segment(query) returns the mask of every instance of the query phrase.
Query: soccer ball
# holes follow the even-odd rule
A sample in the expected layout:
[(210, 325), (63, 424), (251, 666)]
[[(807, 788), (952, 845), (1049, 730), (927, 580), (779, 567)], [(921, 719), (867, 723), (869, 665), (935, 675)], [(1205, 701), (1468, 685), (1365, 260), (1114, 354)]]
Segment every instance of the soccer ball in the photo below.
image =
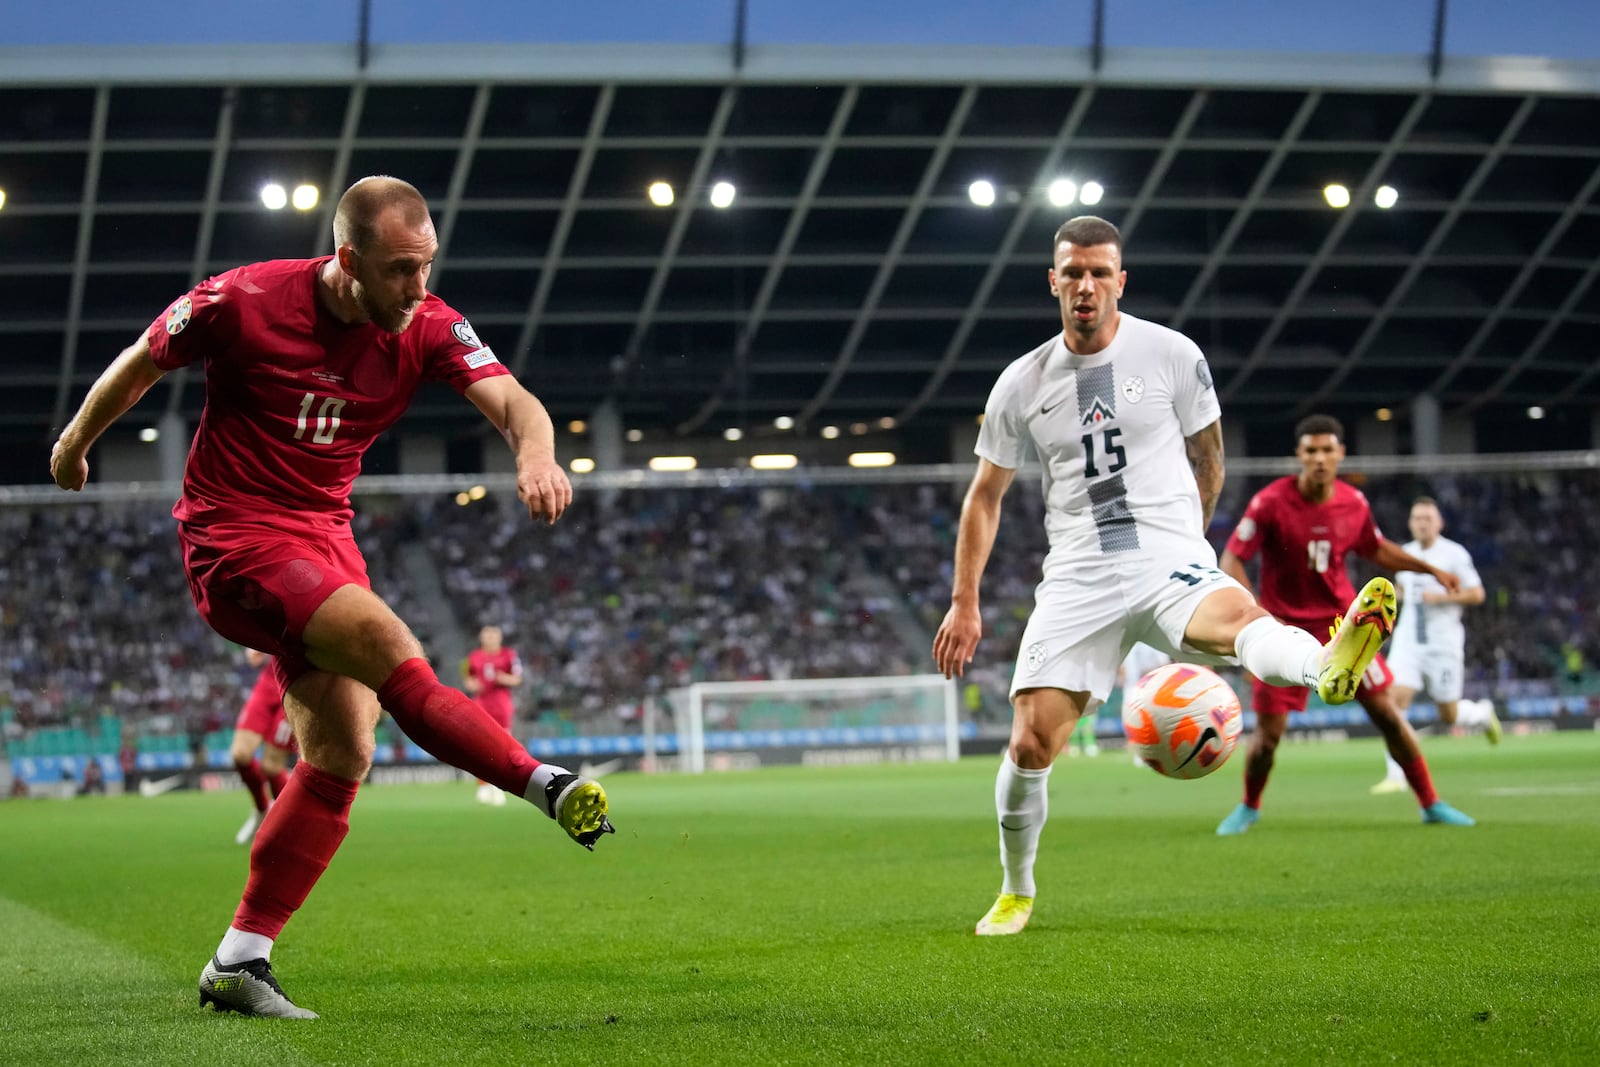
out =
[(1144, 675), (1124, 697), (1122, 717), (1130, 748), (1143, 762), (1164, 776), (1185, 779), (1201, 778), (1220, 768), (1234, 749), (1242, 729), (1242, 711), (1237, 695), (1221, 677), (1203, 666), (1175, 663), (1157, 668)]

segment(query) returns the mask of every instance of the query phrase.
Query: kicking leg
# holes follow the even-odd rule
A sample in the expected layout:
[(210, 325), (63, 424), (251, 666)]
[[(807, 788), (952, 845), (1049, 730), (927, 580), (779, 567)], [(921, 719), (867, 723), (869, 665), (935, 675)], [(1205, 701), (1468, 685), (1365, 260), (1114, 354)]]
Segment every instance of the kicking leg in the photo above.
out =
[(466, 694), (439, 682), (412, 633), (379, 597), (356, 585), (344, 585), (333, 593), (314, 613), (304, 629), (308, 660), (320, 668), (352, 678), (375, 690), (382, 705), (410, 738), (437, 758), (534, 804), (557, 822), (576, 841), (591, 850), (603, 834), (614, 832), (608, 820), (605, 792), (598, 783), (536, 760)]

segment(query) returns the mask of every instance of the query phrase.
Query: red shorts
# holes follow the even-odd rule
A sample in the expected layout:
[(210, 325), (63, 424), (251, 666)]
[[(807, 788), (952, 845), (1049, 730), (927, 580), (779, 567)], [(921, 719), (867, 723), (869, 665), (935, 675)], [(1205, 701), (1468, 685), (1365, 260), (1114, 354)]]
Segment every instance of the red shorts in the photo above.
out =
[(284, 689), (313, 668), (306, 657), (302, 633), (311, 616), (335, 590), (350, 583), (371, 590), (365, 563), (347, 526), (328, 533), (280, 529), (251, 523), (179, 523), (179, 538), (191, 594), (202, 617), (220, 635), (240, 645), (272, 654), (277, 675)]
[[(1310, 690), (1306, 687), (1279, 687), (1269, 685), (1252, 677), (1252, 709), (1259, 714), (1285, 714), (1304, 710), (1307, 705)], [(1394, 682), (1394, 677), (1380, 651), (1374, 656), (1365, 673), (1361, 684), (1357, 691), (1357, 698), (1364, 694), (1375, 694), (1385, 690)]]
[(514, 715), (513, 702), (509, 693), (503, 689), (493, 693), (481, 694), (474, 698), (480, 707), (504, 729), (510, 730)]
[(258, 734), (266, 744), (292, 751), (298, 750), (283, 702), (283, 688), (278, 680), (276, 671), (270, 665), (263, 669), (235, 724), (236, 728)]

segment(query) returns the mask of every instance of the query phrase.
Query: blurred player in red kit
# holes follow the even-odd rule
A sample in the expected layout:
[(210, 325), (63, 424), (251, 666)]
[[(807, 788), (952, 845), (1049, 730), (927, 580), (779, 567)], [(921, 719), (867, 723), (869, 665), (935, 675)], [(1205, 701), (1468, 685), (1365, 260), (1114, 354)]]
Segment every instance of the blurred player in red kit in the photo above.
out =
[(236, 835), (235, 842), (242, 845), (252, 840), (273, 799), (282, 793), (288, 782), (287, 762), (289, 753), (296, 749), (293, 732), (284, 707), (282, 685), (268, 655), (249, 648), (246, 652), (248, 664), (260, 670), (257, 679), (237, 719), (230, 749), (230, 756), (253, 801), (254, 809)]
[[(522, 684), (523, 674), (521, 663), (515, 651), (503, 646), (503, 632), (496, 626), (489, 625), (482, 628), (479, 635), (480, 647), (470, 653), (463, 667), (464, 688), (487, 714), (505, 729), (510, 731), (514, 716), (514, 706), (510, 690)], [(505, 802), (505, 793), (488, 783), (480, 781), (477, 796), (478, 802), (502, 807)]]
[(439, 759), (531, 802), (588, 849), (611, 829), (601, 785), (534, 758), (464, 694), (439, 682), (411, 631), (373, 591), (350, 527), (349, 491), (369, 446), (401, 417), (423, 381), (444, 381), (470, 400), (504, 436), (515, 457), (519, 495), (533, 519), (555, 522), (571, 502), (571, 485), (554, 455), (554, 429), (545, 407), (513, 378), (464, 317), (425, 288), (438, 243), (426, 202), (414, 186), (380, 175), (359, 180), (340, 197), (333, 224), (334, 256), (258, 263), (215, 275), (175, 301), (98, 379), (51, 452), (52, 475), (61, 488), (78, 490), (88, 481), (87, 451), (106, 429), (167, 372), (198, 363), (205, 373), (206, 403), (186, 464), (183, 493), (174, 510), (190, 591), (202, 616), (222, 637), (272, 654), (302, 758), (256, 834), (248, 883), (232, 924), (199, 978), (200, 1004), (257, 1015), (311, 1018), (285, 995), (268, 962), (274, 940), (311, 891), (347, 833), (349, 809), (372, 761), (380, 704), (412, 740)]
[[(1300, 421), (1295, 430), (1301, 473), (1276, 480), (1254, 496), (1221, 557), (1219, 568), (1248, 587), (1245, 563), (1260, 553), (1259, 601), (1275, 618), (1317, 634), (1341, 617), (1353, 591), (1345, 563), (1351, 551), (1388, 570), (1426, 572), (1452, 593), (1460, 586), (1456, 577), (1412, 556), (1380, 533), (1364, 494), (1336, 476), (1345, 453), (1343, 425), (1328, 415), (1312, 415)], [(1393, 678), (1380, 653), (1372, 659), (1356, 696), (1418, 797), (1424, 823), (1471, 826), (1475, 821), (1438, 798), (1415, 733), (1388, 693)], [(1243, 834), (1258, 820), (1261, 797), (1290, 713), (1306, 709), (1308, 689), (1272, 686), (1254, 679), (1252, 706), (1258, 716), (1247, 754), (1244, 800), (1216, 828), (1219, 835)]]

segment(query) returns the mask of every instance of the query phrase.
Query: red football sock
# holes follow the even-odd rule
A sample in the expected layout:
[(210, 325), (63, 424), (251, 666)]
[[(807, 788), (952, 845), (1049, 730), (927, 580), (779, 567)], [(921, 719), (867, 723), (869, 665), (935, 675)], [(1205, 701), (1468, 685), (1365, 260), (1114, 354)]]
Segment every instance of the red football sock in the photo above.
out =
[(1259, 810), (1261, 802), (1261, 797), (1268, 780), (1268, 776), (1264, 774), (1259, 775), (1251, 774), (1247, 772), (1245, 776), (1245, 790), (1243, 803), (1252, 809)]
[(1426, 809), (1438, 800), (1438, 796), (1431, 781), (1431, 776), (1424, 758), (1419, 755), (1417, 759), (1409, 763), (1401, 763), (1400, 765), (1410, 786), (1416, 795), (1421, 806)]
[(281, 796), (289, 780), (289, 772), (281, 770), (267, 777), (272, 793), (275, 798)]
[(379, 701), (407, 736), (436, 758), (516, 796), (523, 796), (533, 772), (540, 764), (502, 727), (462, 692), (440, 683), (428, 663), (420, 657), (401, 663), (378, 690)]
[(276, 938), (294, 911), (299, 908), (328, 865), (349, 829), (348, 814), (360, 783), (325, 773), (302, 760), (296, 767), (287, 787), (270, 809), (255, 838), (251, 853), (251, 873), (232, 926), (239, 930)]
[(251, 796), (257, 810), (264, 814), (268, 809), (271, 799), (268, 792), (268, 783), (258, 758), (252, 757), (248, 763), (236, 761), (235, 767)]

